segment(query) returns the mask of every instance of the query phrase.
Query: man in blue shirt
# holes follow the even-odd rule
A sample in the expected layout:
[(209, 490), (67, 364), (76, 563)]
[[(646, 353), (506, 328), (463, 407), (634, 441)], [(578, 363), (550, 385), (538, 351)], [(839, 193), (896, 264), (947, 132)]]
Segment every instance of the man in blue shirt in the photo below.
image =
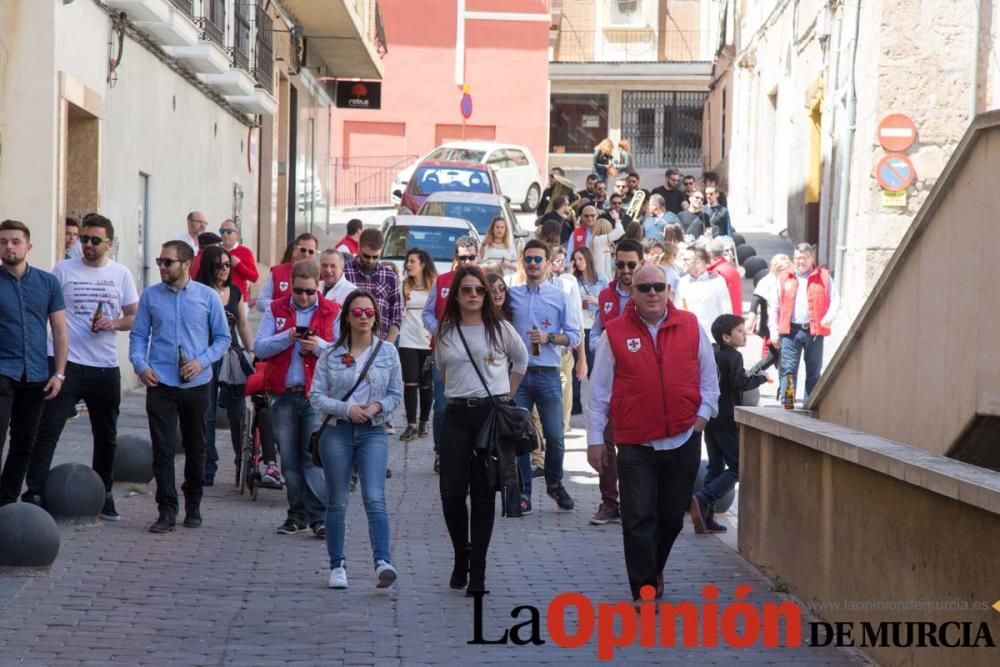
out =
[(174, 530), (179, 506), (174, 476), (174, 454), (178, 418), (185, 457), (184, 485), (186, 517), (183, 525), (192, 528), (201, 526), (200, 504), (203, 491), (206, 452), (204, 426), (205, 412), (210, 403), (209, 395), (213, 363), (221, 359), (232, 341), (220, 297), (212, 288), (192, 280), (189, 272), (195, 253), (186, 242), (174, 240), (164, 244), (156, 261), (162, 282), (147, 289), (142, 293), (130, 337), (129, 359), (142, 384), (147, 388), (146, 406), (154, 457), (153, 461), (159, 517), (148, 529), (154, 533), (165, 533)]
[[(570, 307), (566, 295), (559, 287), (547, 282), (550, 247), (539, 239), (531, 239), (525, 246), (522, 259), (526, 275), (526, 284), (509, 289), (513, 316), (513, 323), (529, 350), (529, 364), (524, 378), (514, 397), (515, 403), (529, 410), (537, 406), (545, 441), (545, 476), (548, 495), (553, 498), (561, 509), (572, 510), (574, 502), (562, 484), (564, 449), (562, 390), (560, 375), (562, 347), (576, 348), (580, 342), (580, 324), (575, 309)], [(522, 455), (518, 461), (523, 480), (521, 509), (523, 514), (531, 513), (532, 470), (529, 455)]]
[[(68, 337), (62, 291), (56, 278), (51, 274), (29, 266), (25, 260), (31, 248), (29, 229), (21, 222), (6, 219), (0, 225), (0, 254), (3, 260), (0, 275), (0, 357), (0, 455), (10, 427), (10, 450), (0, 474), (0, 505), (15, 502), (21, 491), (45, 401), (55, 398), (62, 388), (68, 356)], [(55, 372), (50, 378), (47, 356), (47, 325), (51, 325), (54, 345)]]

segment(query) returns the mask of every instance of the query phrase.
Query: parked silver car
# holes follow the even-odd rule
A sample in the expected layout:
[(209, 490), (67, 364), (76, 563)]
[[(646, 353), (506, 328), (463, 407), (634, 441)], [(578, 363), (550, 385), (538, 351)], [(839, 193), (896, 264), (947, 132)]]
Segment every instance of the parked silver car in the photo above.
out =
[(455, 243), (461, 236), (471, 236), (479, 242), (480, 236), (475, 227), (468, 220), (450, 217), (415, 215), (392, 215), (385, 220), (381, 228), (385, 241), (381, 259), (395, 264), (401, 276), (405, 278), (405, 269), (404, 265), (407, 252), (413, 248), (419, 248), (428, 252), (434, 261), (436, 271), (440, 274), (451, 270), (454, 255)]

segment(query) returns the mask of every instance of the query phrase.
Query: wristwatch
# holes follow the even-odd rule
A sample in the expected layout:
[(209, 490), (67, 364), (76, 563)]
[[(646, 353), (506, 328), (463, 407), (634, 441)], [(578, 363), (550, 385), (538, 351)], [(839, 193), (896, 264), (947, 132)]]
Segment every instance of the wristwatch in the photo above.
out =
[(547, 334), (547, 338), (546, 340), (548, 344), (555, 344), (555, 336), (558, 335), (553, 333), (549, 333)]
[(64, 382), (66, 378), (67, 377), (63, 374), (57, 373), (53, 376), (59, 379)]

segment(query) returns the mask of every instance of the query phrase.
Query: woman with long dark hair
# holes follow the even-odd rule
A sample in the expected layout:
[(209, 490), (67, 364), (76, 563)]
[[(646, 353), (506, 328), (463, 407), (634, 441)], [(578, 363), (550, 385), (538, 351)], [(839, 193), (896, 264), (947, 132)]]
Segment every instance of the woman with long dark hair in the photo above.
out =
[[(411, 248), (406, 255), (404, 265), (406, 276), (402, 286), (404, 309), (404, 315), (399, 334), (399, 353), (402, 366), (404, 389), (404, 403), (408, 425), (399, 438), (404, 442), (428, 435), (428, 424), (433, 398), (432, 375), (427, 361), (431, 353), (431, 335), (423, 326), (422, 313), (429, 295), (429, 291), (437, 276), (433, 261), (427, 252), (419, 248)], [(419, 397), (419, 428), (417, 419)]]
[(508, 294), (508, 287), (502, 276), (492, 272), (486, 274), (490, 289), (491, 298), (494, 304), (500, 311), (504, 319), (509, 322), (513, 322), (513, 317), (512, 308)]
[[(242, 298), (242, 291), (232, 283), (232, 256), (224, 247), (214, 246), (201, 251), (199, 270), (195, 280), (214, 289), (220, 298), (229, 324), (232, 343), (238, 355), (252, 349), (254, 340), (250, 330), (246, 305)], [(246, 382), (244, 377), (237, 377), (229, 373), (231, 367), (223, 369), (223, 361), (213, 364), (213, 378), (210, 389), (210, 406), (205, 415), (206, 441), (205, 486), (213, 486), (218, 466), (218, 451), (216, 445), (216, 416), (217, 406), (222, 405), (226, 409), (230, 424), (231, 438), (234, 455), (238, 459), (241, 446), (242, 421), (244, 417), (244, 390)], [(276, 477), (273, 483), (283, 483), (275, 461), (270, 462)], [(225, 377), (220, 376), (223, 370), (228, 371)]]
[(399, 356), (395, 347), (375, 336), (379, 321), (375, 297), (368, 290), (358, 289), (347, 296), (339, 319), (340, 337), (321, 356), (317, 363), (309, 398), (312, 407), (330, 418), (320, 436), (318, 447), (327, 485), (326, 536), (330, 562), (329, 588), (347, 589), (346, 562), (344, 548), (345, 526), (352, 469), (358, 470), (371, 540), (377, 588), (387, 588), (397, 579), (397, 572), (391, 563), (389, 518), (385, 501), (385, 482), (387, 466), (388, 444), (385, 421), (402, 399), (402, 380)]
[[(440, 487), (444, 517), (454, 549), (454, 565), (449, 584), (451, 588), (460, 589), (468, 583), (467, 594), (485, 592), (486, 557), (495, 519), (495, 490), (489, 481), (484, 460), (475, 451), (476, 436), (492, 410), (489, 394), (499, 400), (508, 400), (517, 389), (527, 368), (527, 350), (512, 324), (505, 320), (491, 298), (489, 283), (481, 267), (464, 265), (455, 275), (440, 323), (435, 351), (435, 361), (445, 385), (445, 394), (448, 399), (440, 448)], [(466, 495), (470, 496), (471, 514), (466, 504)]]

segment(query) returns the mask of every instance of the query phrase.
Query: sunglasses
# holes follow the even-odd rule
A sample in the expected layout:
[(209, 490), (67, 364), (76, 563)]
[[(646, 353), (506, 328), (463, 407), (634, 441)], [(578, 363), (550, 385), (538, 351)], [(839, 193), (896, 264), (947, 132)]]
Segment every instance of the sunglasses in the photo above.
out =
[(495, 286), (491, 290), (493, 294), (501, 294), (506, 293), (507, 289), (506, 284), (500, 283)]
[(220, 262), (213, 265), (216, 271), (217, 270), (227, 269), (231, 268), (232, 264), (231, 262), (227, 262), (223, 261), (225, 262)]
[(295, 295), (301, 295), (305, 294), (311, 296), (315, 295), (318, 290), (313, 288), (300, 288), (296, 287), (291, 289)]
[(480, 296), (484, 296), (486, 293), (486, 288), (481, 285), (464, 285), (460, 287), (460, 290), (463, 295), (470, 296), (474, 294)]
[(94, 246), (97, 246), (105, 242), (109, 242), (113, 239), (103, 237), (84, 235), (82, 234), (77, 237), (82, 246), (83, 245), (90, 244)]
[(375, 261), (379, 260), (381, 254), (377, 254), (373, 255), (367, 253), (361, 252), (360, 255), (367, 260), (374, 262)]
[(179, 259), (165, 258), (156, 258), (155, 262), (158, 267), (164, 267), (169, 268), (175, 263), (180, 263), (183, 261)]
[(649, 283), (635, 284), (634, 286), (640, 293), (647, 293), (651, 290), (655, 290), (655, 292), (660, 293), (664, 292), (668, 285), (664, 282), (656, 282), (654, 283)]
[(314, 255), (317, 252), (315, 251), (317, 250), (303, 247), (298, 247), (297, 246), (296, 251), (302, 254)]
[(565, 258), (560, 258), (558, 259), (554, 259), (550, 262), (555, 265), (564, 265), (565, 261)]
[(477, 257), (476, 255), (466, 255), (458, 254), (455, 259), (461, 263), (470, 262), (474, 261)]
[(622, 270), (626, 268), (626, 267), (630, 270), (635, 270), (639, 263), (632, 261), (627, 262), (623, 261), (616, 261), (616, 267), (618, 270)]
[(539, 265), (545, 261), (544, 257), (539, 255), (527, 256), (522, 257), (524, 262), (527, 266), (533, 263)]
[(234, 234), (238, 231), (234, 229), (223, 228), (219, 228), (219, 233), (225, 235), (232, 234)]
[(375, 308), (352, 308), (350, 312), (353, 317), (358, 318), (364, 318), (369, 319), (375, 316)]

